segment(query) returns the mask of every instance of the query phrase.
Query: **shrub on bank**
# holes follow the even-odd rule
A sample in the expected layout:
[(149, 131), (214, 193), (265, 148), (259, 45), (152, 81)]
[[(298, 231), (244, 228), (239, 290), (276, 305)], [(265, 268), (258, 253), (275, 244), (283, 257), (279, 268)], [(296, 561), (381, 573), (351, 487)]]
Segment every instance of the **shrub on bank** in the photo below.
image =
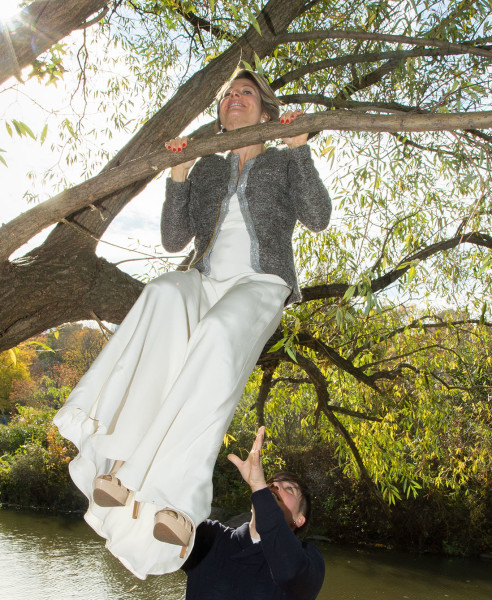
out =
[[(492, 485), (486, 482), (460, 490), (450, 490), (445, 487), (421, 490), (416, 498), (403, 499), (391, 507), (383, 504), (370, 494), (364, 484), (344, 474), (333, 449), (325, 443), (314, 442), (308, 445), (277, 446), (271, 440), (265, 445), (263, 457), (267, 475), (286, 468), (305, 478), (312, 492), (314, 503), (313, 522), (310, 533), (323, 535), (336, 542), (351, 544), (384, 545), (402, 549), (458, 555), (474, 555), (492, 552)], [(68, 463), (77, 453), (76, 448), (61, 437), (51, 421), (55, 411), (20, 408), (20, 414), (7, 425), (0, 426), (0, 503), (65, 511), (85, 511), (88, 501), (75, 487), (68, 475)], [(235, 466), (227, 460), (227, 454), (234, 453), (246, 457), (254, 438), (255, 426), (233, 427), (228, 447), (222, 446), (214, 472), (214, 505), (222, 508), (226, 518), (250, 510), (250, 494)]]
[[(487, 482), (456, 491), (445, 487), (420, 490), (417, 497), (403, 498), (390, 506), (379, 498), (362, 482), (346, 475), (339, 464), (334, 449), (325, 443), (316, 442), (309, 445), (276, 446), (272, 443), (267, 444), (263, 454), (267, 475), (283, 469), (299, 474), (307, 483), (313, 495), (313, 520), (309, 534), (325, 536), (334, 542), (353, 545), (382, 546), (411, 551), (463, 556), (471, 556), (492, 552), (492, 485)], [(243, 427), (232, 432), (235, 439), (226, 449), (223, 445), (214, 470), (214, 505), (224, 510), (228, 517), (249, 510), (251, 504), (249, 488), (243, 482), (237, 470), (227, 459), (227, 454), (234, 453), (245, 457), (254, 438), (254, 428)]]
[(70, 480), (67, 465), (77, 452), (75, 447), (60, 436), (52, 423), (54, 411), (49, 409), (39, 410), (18, 406), (19, 413), (9, 424), (0, 427), (0, 500), (3, 504), (65, 511), (85, 509), (86, 500)]
[(383, 545), (400, 549), (452, 555), (469, 556), (492, 552), (492, 484), (490, 480), (457, 491), (444, 487), (422, 489), (417, 497), (403, 498), (391, 506), (384, 505), (368, 489), (364, 483), (347, 477), (339, 466), (332, 449), (326, 446), (314, 445), (306, 448), (286, 448), (281, 451), (287, 469), (302, 474), (314, 496), (313, 524), (311, 532), (326, 536), (334, 541), (351, 544)]

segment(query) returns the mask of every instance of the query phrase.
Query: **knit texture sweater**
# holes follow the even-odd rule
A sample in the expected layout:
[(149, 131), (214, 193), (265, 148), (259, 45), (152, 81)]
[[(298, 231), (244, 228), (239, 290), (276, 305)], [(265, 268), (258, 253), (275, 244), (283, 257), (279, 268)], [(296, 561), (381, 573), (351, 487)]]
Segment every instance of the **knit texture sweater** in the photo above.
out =
[(265, 488), (252, 494), (251, 499), (255, 510), (256, 528), (261, 537), (261, 542), (253, 543), (249, 531), (249, 524), (245, 523), (237, 529), (228, 528), (217, 521), (205, 521), (198, 526), (193, 550), (183, 567), (188, 576), (186, 600), (314, 600), (322, 587), (325, 569), (323, 557), (314, 545), (298, 540), (286, 522), (283, 513), (269, 490)]
[(327, 228), (331, 214), (331, 201), (314, 165), (308, 144), (293, 149), (272, 147), (246, 162), (239, 175), (239, 155), (231, 152), (224, 156), (216, 154), (204, 157), (197, 161), (185, 182), (176, 182), (168, 177), (161, 223), (162, 242), (165, 249), (170, 252), (179, 252), (194, 239), (195, 255), (191, 265), (206, 275), (210, 275), (210, 255), (213, 250), (215, 241), (228, 210), (230, 198), (237, 191), (241, 211), (251, 240), (251, 265), (256, 272), (279, 275), (292, 290), (285, 304), (301, 300), (295, 269), (291, 237), (297, 220), (314, 232)]

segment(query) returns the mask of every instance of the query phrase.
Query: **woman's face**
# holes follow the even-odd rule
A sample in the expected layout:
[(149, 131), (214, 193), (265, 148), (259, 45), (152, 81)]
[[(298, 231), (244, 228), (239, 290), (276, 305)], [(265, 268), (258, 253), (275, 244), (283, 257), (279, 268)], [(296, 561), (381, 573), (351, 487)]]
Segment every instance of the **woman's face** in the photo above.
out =
[(257, 86), (250, 80), (246, 78), (239, 78), (232, 81), (225, 92), (220, 104), (219, 115), (222, 127), (229, 131), (241, 127), (258, 124), (263, 120), (268, 120), (268, 115), (262, 112), (260, 95)]

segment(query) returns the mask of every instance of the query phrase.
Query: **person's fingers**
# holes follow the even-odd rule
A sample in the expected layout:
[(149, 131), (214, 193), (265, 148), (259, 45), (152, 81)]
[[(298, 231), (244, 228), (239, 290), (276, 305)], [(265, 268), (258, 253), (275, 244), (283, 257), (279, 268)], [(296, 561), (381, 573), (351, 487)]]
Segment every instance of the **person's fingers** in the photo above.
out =
[(298, 110), (294, 111), (287, 111), (280, 116), (280, 122), (283, 123), (289, 123), (291, 122), (303, 113), (303, 111), (301, 110)]
[(280, 120), (281, 123), (290, 123), (294, 116), (294, 112), (292, 111), (287, 111), (281, 115)]
[(258, 450), (261, 451), (263, 445), (265, 433), (265, 428), (263, 425), (258, 431), (258, 436), (257, 434), (258, 442)]
[(229, 461), (233, 463), (238, 469), (242, 466), (243, 462), (239, 457), (233, 454), (229, 454), (227, 457)]
[(187, 146), (188, 142), (188, 136), (182, 137), (177, 137), (167, 141), (165, 144), (166, 149), (170, 150), (174, 152), (180, 152)]
[(263, 443), (265, 428), (264, 426), (263, 426), (259, 428), (258, 432), (252, 447), (252, 451), (260, 450), (263, 444)]

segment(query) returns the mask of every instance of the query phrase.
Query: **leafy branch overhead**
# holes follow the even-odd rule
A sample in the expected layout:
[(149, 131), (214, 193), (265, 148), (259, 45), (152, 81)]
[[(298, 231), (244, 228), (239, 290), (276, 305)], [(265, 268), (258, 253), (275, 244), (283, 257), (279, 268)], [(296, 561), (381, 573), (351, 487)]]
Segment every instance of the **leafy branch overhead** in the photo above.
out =
[[(262, 72), (284, 102), (302, 106), (306, 114), (289, 126), (292, 134), (308, 131), (335, 208), (331, 228), (317, 236), (299, 228), (296, 232), (296, 257), (302, 284), (302, 303), (285, 311), (282, 325), (261, 356), (262, 379), (255, 389), (256, 418), (281, 434), (278, 425), (298, 415), (297, 430), (309, 439), (313, 432), (336, 444), (339, 463), (375, 483), (390, 503), (401, 493), (414, 493), (424, 479), (456, 487), (484, 467), (490, 449), (488, 394), (492, 393), (490, 343), (492, 217), (490, 183), (492, 160), (492, 34), (491, 6), (488, 0), (437, 2), (422, 1), (269, 0), (261, 5), (243, 0), (214, 1), (30, 2), (19, 30), (2, 28), (0, 40), (0, 81), (6, 81), (4, 93), (23, 88), (7, 77), (28, 78), (27, 65), (37, 59), (31, 74), (42, 82), (45, 71), (61, 83), (68, 68), (79, 69), (78, 88), (70, 91), (82, 107), (72, 122), (64, 114), (56, 124), (40, 124), (42, 143), (60, 126), (60, 151), (86, 175), (0, 228), (0, 349), (8, 349), (34, 335), (65, 322), (95, 318), (120, 323), (144, 285), (94, 252), (115, 218), (161, 171), (183, 160), (252, 143), (282, 139), (286, 126), (274, 122), (216, 136), (212, 123), (215, 92), (240, 63)], [(193, 128), (196, 119), (203, 123), (184, 153), (176, 157), (163, 149), (163, 142)], [(13, 114), (5, 116), (7, 131), (15, 138), (35, 137), (33, 126)], [(12, 260), (11, 254), (48, 226), (53, 227), (41, 245)], [(85, 108), (90, 104), (107, 117), (108, 128), (94, 132)], [(108, 151), (105, 138), (118, 132), (129, 141), (118, 152)], [(109, 72), (114, 47), (127, 75)], [(102, 60), (90, 49), (92, 43), (106, 49)], [(8, 147), (3, 142), (0, 160), (9, 164)], [(68, 33), (82, 30), (75, 45)], [(436, 458), (423, 465), (420, 457), (434, 454)], [(437, 426), (429, 415), (441, 414)]]

